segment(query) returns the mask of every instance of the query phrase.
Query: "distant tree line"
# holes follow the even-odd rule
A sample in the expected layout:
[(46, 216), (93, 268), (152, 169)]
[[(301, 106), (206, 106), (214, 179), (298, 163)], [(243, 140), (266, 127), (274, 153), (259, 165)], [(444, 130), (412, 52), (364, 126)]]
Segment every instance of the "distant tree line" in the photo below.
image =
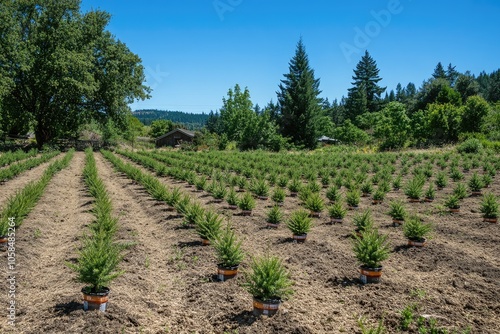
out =
[(214, 136), (221, 149), (230, 141), (234, 141), (240, 149), (264, 148), (278, 150), (282, 148), (293, 147), (313, 149), (318, 145), (317, 139), (323, 135), (329, 136), (348, 144), (375, 144), (384, 149), (397, 149), (410, 146), (442, 145), (470, 137), (477, 137), (485, 140), (500, 141), (500, 69), (488, 74), (482, 71), (477, 77), (469, 72), (459, 73), (451, 63), (445, 69), (442, 64), (438, 63), (431, 77), (423, 82), (419, 88), (413, 83), (399, 84), (390, 92), (379, 84), (382, 79), (376, 63), (367, 50), (355, 67), (352, 84), (344, 98), (331, 101), (320, 98), (320, 83), (309, 63), (304, 44), (301, 39), (289, 64), (289, 72), (285, 74), (278, 87), (276, 104), (272, 101), (263, 108), (252, 103), (248, 89), (242, 90), (239, 85), (229, 90), (221, 109), (208, 115), (205, 136), (214, 142)]
[(142, 110), (137, 110), (133, 112), (133, 115), (139, 119), (144, 125), (149, 126), (153, 121), (158, 120), (168, 120), (174, 123), (181, 124), (185, 128), (189, 130), (199, 130), (204, 127), (209, 115), (204, 113), (197, 114), (178, 111), (172, 111), (152, 109), (146, 109)]

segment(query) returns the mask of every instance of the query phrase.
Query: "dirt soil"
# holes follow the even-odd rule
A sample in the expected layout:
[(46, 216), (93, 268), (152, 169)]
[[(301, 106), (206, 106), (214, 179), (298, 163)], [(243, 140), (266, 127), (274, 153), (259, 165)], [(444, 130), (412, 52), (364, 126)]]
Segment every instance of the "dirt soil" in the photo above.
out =
[[(223, 215), (233, 224), (248, 256), (240, 267), (245, 272), (252, 256), (268, 253), (281, 257), (295, 283), (295, 295), (282, 304), (277, 316), (256, 318), (252, 313), (252, 298), (241, 286), (243, 274), (227, 282), (216, 281), (216, 260), (211, 246), (203, 246), (194, 230), (181, 227), (181, 218), (165, 204), (153, 200), (142, 187), (116, 171), (100, 154), (96, 154), (97, 166), (113, 201), (115, 215), (120, 217), (117, 237), (120, 242), (130, 243), (121, 266), (125, 273), (112, 283), (107, 313), (83, 311), (80, 289), (84, 286), (74, 280), (75, 274), (65, 264), (75, 261), (82, 236), (91, 220), (92, 199), (86, 191), (81, 176), (84, 163), (84, 153), (77, 153), (68, 168), (56, 174), (39, 203), (18, 230), (16, 237), (16, 327), (9, 326), (6, 316), (0, 317), (0, 332), (7, 333), (361, 333), (357, 322), (362, 316), (368, 325), (375, 325), (382, 317), (389, 333), (399, 333), (400, 311), (412, 304), (417, 306), (416, 314), (437, 318), (440, 326), (450, 329), (464, 329), (470, 325), (473, 333), (500, 333), (500, 267), (499, 263), (500, 239), (498, 224), (484, 223), (478, 210), (480, 198), (465, 198), (460, 213), (451, 215), (441, 210), (443, 199), (453, 190), (453, 182), (439, 192), (434, 203), (408, 203), (407, 207), (428, 218), (435, 226), (434, 236), (423, 249), (408, 248), (400, 227), (393, 227), (387, 212), (390, 200), (405, 197), (402, 191), (391, 191), (382, 205), (372, 205), (370, 198), (362, 198), (359, 210), (371, 208), (377, 227), (389, 236), (392, 252), (385, 264), (380, 284), (361, 285), (358, 266), (352, 251), (352, 218), (355, 212), (350, 210), (343, 224), (330, 224), (325, 211), (322, 217), (314, 220), (314, 226), (304, 244), (293, 243), (287, 227), (281, 226), (276, 230), (265, 228), (265, 215), (273, 203), (259, 199), (251, 217), (245, 217), (221, 204), (214, 203), (209, 195), (170, 178), (160, 178), (168, 187), (177, 187)], [(287, 216), (299, 206), (299, 199), (287, 197), (283, 208)], [(1, 309), (6, 313), (8, 288), (6, 283), (0, 285)], [(500, 177), (496, 177), (490, 189), (500, 196)], [(2, 194), (15, 191), (14, 180), (2, 187)], [(417, 333), (414, 324), (408, 333)]]

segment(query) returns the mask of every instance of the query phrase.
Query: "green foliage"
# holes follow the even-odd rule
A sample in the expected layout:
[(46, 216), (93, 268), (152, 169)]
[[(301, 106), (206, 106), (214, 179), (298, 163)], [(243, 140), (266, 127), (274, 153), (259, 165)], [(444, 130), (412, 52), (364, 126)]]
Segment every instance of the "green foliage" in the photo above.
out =
[(439, 143), (457, 141), (462, 121), (462, 109), (450, 103), (442, 104), (433, 103), (433, 104), (428, 105), (426, 110), (428, 126), (432, 141)]
[(417, 199), (417, 200), (421, 198), (423, 191), (423, 187), (425, 183), (425, 178), (419, 175), (417, 175), (413, 178), (406, 184), (405, 189), (405, 195), (412, 199)]
[(384, 334), (386, 330), (383, 324), (383, 319), (381, 319), (378, 323), (376, 327), (367, 327), (363, 318), (359, 318), (361, 319), (358, 319), (358, 326), (360, 327), (361, 331), (362, 334)]
[(484, 121), (490, 110), (488, 102), (481, 97), (476, 95), (468, 98), (463, 108), (462, 121), (461, 128), (462, 132), (480, 132), (483, 127)]
[(375, 190), (377, 191), (373, 194), (373, 200), (382, 201), (384, 200), (386, 194), (383, 190), (379, 188), (379, 189)]
[(227, 201), (229, 205), (238, 205), (239, 199), (239, 197), (234, 189), (235, 188), (231, 188), (226, 197), (226, 201)]
[(460, 153), (480, 153), (482, 150), (482, 145), (480, 140), (475, 138), (471, 138), (469, 139), (468, 139), (462, 143), (457, 147), (457, 151)]
[(402, 103), (396, 102), (391, 102), (383, 109), (378, 113), (375, 128), (374, 136), (382, 141), (380, 145), (382, 149), (396, 149), (405, 147), (411, 132), (411, 121), (406, 112), (406, 108)]
[(36, 156), (38, 154), (38, 150), (36, 149), (32, 149), (28, 152), (24, 152), (24, 151), (20, 149), (14, 152), (10, 151), (8, 151), (3, 153), (0, 157), (0, 167), (3, 167), (12, 163), (18, 161)]
[(408, 305), (408, 306), (404, 308), (401, 312), (401, 316), (400, 325), (401, 329), (405, 331), (409, 330), (410, 326), (413, 322), (414, 321), (414, 317), (415, 305)]
[(184, 215), (183, 225), (187, 226), (190, 225), (198, 226), (201, 220), (205, 219), (205, 211), (200, 203), (190, 203), (187, 207), (186, 211)]
[(341, 194), (339, 190), (336, 186), (332, 186), (327, 189), (326, 196), (331, 202), (335, 202), (341, 199)]
[(348, 205), (352, 207), (356, 207), (359, 205), (361, 194), (359, 190), (357, 189), (351, 189), (353, 190), (349, 190), (346, 194), (346, 201)]
[(302, 39), (298, 42), (295, 54), (289, 64), (289, 73), (284, 74), (284, 78), (279, 86), (278, 101), (281, 113), (281, 132), (284, 137), (289, 137), (295, 145), (303, 146), (307, 148), (315, 148), (317, 145), (317, 138), (321, 135), (318, 120), (322, 115), (321, 101), (319, 97), (320, 92), (319, 87), (319, 79), (315, 79), (314, 72), (310, 67), (304, 44), (303, 45)]
[(278, 206), (274, 206), (268, 211), (266, 221), (271, 224), (280, 224), (283, 220), (284, 215), (280, 208)]
[(290, 182), (288, 184), (288, 188), (290, 192), (294, 192), (295, 193), (300, 191), (302, 187), (302, 184), (298, 178), (292, 178)]
[(23, 172), (27, 170), (38, 166), (48, 161), (59, 154), (59, 151), (50, 151), (52, 152), (45, 153), (39, 157), (35, 157), (24, 160), (11, 164), (4, 168), (0, 169), (0, 182), (8, 180), (13, 178)]
[(204, 239), (213, 240), (217, 239), (220, 232), (223, 220), (218, 214), (212, 211), (206, 211), (204, 216), (197, 220), (195, 228), (200, 237)]
[(276, 203), (283, 203), (286, 196), (286, 195), (285, 191), (281, 188), (275, 188), (271, 196), (271, 199)]
[(174, 125), (172, 121), (168, 120), (160, 119), (161, 120), (156, 120), (151, 123), (150, 128), (149, 136), (153, 138), (157, 138), (166, 134), (174, 129)]
[(344, 206), (342, 202), (338, 201), (328, 208), (329, 215), (331, 218), (342, 219), (346, 216), (347, 212), (347, 210)]
[(405, 220), (407, 214), (403, 201), (399, 200), (395, 200), (390, 203), (390, 209), (388, 213), (393, 219), (398, 220)]
[(373, 219), (371, 215), (371, 211), (368, 209), (361, 213), (356, 213), (352, 219), (352, 220), (357, 232), (361, 233), (365, 231), (370, 230), (373, 228)]
[(446, 187), (448, 183), (448, 181), (447, 177), (445, 173), (441, 171), (437, 173), (435, 183), (437, 187), (442, 188)]
[(238, 207), (242, 210), (252, 210), (255, 206), (255, 201), (251, 194), (247, 192), (241, 197), (241, 198), (238, 204)]
[(472, 192), (479, 192), (483, 187), (484, 186), (482, 178), (475, 172), (469, 180), (468, 184), (469, 188)]
[(294, 235), (302, 235), (307, 234), (310, 230), (312, 226), (312, 220), (309, 216), (308, 212), (304, 210), (297, 210), (292, 213), (287, 223), (287, 226)]
[(241, 242), (236, 237), (234, 232), (229, 224), (223, 229), (222, 229), (212, 243), (215, 250), (218, 263), (224, 267), (233, 267), (240, 264), (244, 257), (244, 253), (241, 249)]
[(433, 229), (431, 224), (424, 224), (420, 218), (415, 215), (410, 216), (405, 222), (403, 226), (403, 232), (405, 237), (412, 240), (421, 240), (426, 237), (431, 233)]
[(360, 190), (361, 190), (363, 194), (371, 194), (373, 191), (373, 187), (372, 183), (367, 181), (362, 184)]
[(369, 135), (364, 131), (357, 127), (348, 119), (341, 126), (334, 128), (334, 137), (340, 141), (345, 144), (354, 144), (361, 145), (367, 143), (369, 140)]
[(254, 297), (264, 301), (278, 299), (285, 300), (293, 294), (292, 283), (289, 274), (279, 258), (277, 257), (267, 255), (262, 257), (253, 258), (250, 267), (251, 271), (245, 274), (245, 282), (243, 285), (248, 292)]
[(435, 198), (436, 191), (432, 183), (430, 183), (426, 191), (425, 192), (425, 198), (430, 200), (434, 200)]
[(457, 183), (454, 189), (453, 188), (453, 193), (457, 198), (461, 200), (467, 197), (467, 189), (464, 183)]
[(95, 119), (104, 125), (111, 118), (123, 131), (127, 126), (127, 116), (131, 113), (127, 103), (135, 99), (144, 99), (148, 97), (149, 88), (143, 86), (144, 72), (140, 58), (129, 50), (126, 45), (119, 41), (105, 29), (110, 19), (110, 14), (95, 9), (83, 14), (80, 10), (80, 1), (50, 1), (41, 3), (30, 2), (25, 4), (15, 3), (10, 6), (3, 6), (2, 10), (10, 20), (2, 20), (0, 28), (3, 42), (0, 46), (0, 54), (7, 56), (1, 60), (2, 69), (8, 69), (2, 82), (8, 82), (11, 86), (2, 103), (2, 108), (10, 115), (15, 115), (8, 130), (15, 130), (16, 123), (33, 124), (38, 147), (56, 138), (76, 134), (81, 126), (90, 119)]
[(9, 224), (9, 218), (13, 218), (17, 227), (21, 225), (24, 220), (34, 207), (43, 194), (46, 187), (54, 175), (59, 171), (67, 167), (74, 154), (74, 150), (70, 150), (62, 159), (55, 161), (48, 166), (39, 180), (28, 183), (23, 189), (16, 191), (16, 193), (8, 198), (6, 205), (0, 213), (0, 235), (5, 235), (8, 230)]
[(456, 209), (460, 208), (460, 200), (458, 196), (456, 195), (450, 195), (445, 201), (445, 206), (449, 208), (450, 209)]
[(269, 194), (269, 186), (267, 182), (262, 179), (258, 179), (253, 181), (250, 187), (251, 191), (257, 196), (267, 197)]
[(481, 203), (481, 212), (485, 218), (497, 218), (499, 215), (499, 206), (500, 206), (499, 202), (497, 198), (492, 192), (484, 194)]
[(353, 248), (356, 257), (361, 264), (369, 268), (376, 268), (381, 267), (381, 263), (389, 257), (389, 253), (390, 251), (386, 235), (380, 235), (377, 229), (372, 228), (362, 232), (361, 237), (356, 235)]
[(324, 202), (322, 198), (319, 193), (312, 193), (306, 198), (305, 203), (305, 207), (313, 212), (321, 212), (324, 208)]

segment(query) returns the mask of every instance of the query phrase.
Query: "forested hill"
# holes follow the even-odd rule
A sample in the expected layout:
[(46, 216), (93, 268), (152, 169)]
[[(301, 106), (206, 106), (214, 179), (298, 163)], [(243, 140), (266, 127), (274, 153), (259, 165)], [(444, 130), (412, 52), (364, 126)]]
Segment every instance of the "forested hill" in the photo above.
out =
[(193, 130), (197, 130), (202, 128), (205, 124), (208, 118), (208, 114), (203, 113), (199, 114), (188, 113), (177, 111), (151, 110), (137, 110), (132, 113), (136, 117), (145, 125), (150, 125), (152, 121), (161, 119), (170, 120), (175, 123), (179, 123), (184, 125), (188, 129)]

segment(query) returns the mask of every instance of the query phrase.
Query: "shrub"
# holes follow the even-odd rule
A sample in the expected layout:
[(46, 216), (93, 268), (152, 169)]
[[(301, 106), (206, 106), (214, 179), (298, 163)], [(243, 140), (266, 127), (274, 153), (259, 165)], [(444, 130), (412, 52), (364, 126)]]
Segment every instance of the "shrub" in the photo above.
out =
[(381, 189), (377, 189), (377, 190), (373, 195), (373, 200), (379, 201), (383, 201), (385, 197), (386, 193), (382, 190)]
[(340, 192), (338, 188), (334, 186), (331, 186), (327, 189), (326, 196), (331, 202), (335, 202), (339, 200), (340, 200), (341, 196)]
[(453, 166), (450, 170), (450, 177), (451, 177), (453, 181), (457, 182), (463, 179), (464, 177), (463, 173), (458, 170), (458, 168), (454, 167)]
[(349, 206), (353, 207), (357, 207), (359, 204), (361, 195), (359, 190), (355, 189), (348, 191), (346, 195), (346, 201)]
[(213, 240), (217, 239), (218, 235), (219, 235), (223, 219), (216, 213), (212, 211), (207, 211), (204, 216), (198, 220), (196, 226), (196, 230), (201, 238), (204, 239)]
[(450, 209), (459, 209), (460, 207), (459, 198), (455, 195), (450, 195), (446, 200), (444, 205)]
[(394, 220), (403, 220), (406, 218), (407, 214), (404, 204), (401, 200), (397, 200), (390, 203), (390, 209), (388, 213)]
[(370, 230), (363, 231), (360, 238), (356, 234), (353, 249), (356, 257), (361, 264), (369, 268), (377, 268), (381, 267), (381, 262), (385, 260), (389, 257), (389, 247), (387, 243), (387, 235), (380, 235), (377, 229), (368, 229)]
[(480, 192), (483, 187), (483, 181), (481, 177), (475, 172), (469, 180), (468, 184), (469, 188), (472, 192)]
[(204, 214), (205, 216), (205, 211), (202, 206), (198, 203), (193, 203), (189, 205), (188, 204), (186, 211), (184, 215), (183, 225), (195, 225), (195, 227), (202, 218), (203, 220)]
[(255, 180), (251, 186), (251, 191), (257, 196), (263, 197), (267, 197), (269, 194), (269, 186), (266, 181), (262, 179), (262, 180)]
[(353, 218), (353, 224), (355, 225), (356, 229), (357, 232), (361, 233), (365, 231), (369, 230), (373, 228), (373, 219), (371, 215), (371, 211), (369, 210), (365, 210), (364, 212), (355, 214)]
[(281, 223), (283, 219), (283, 213), (279, 207), (277, 206), (273, 206), (267, 214), (267, 219), (266, 221), (270, 224), (276, 224), (276, 225)]
[(297, 178), (293, 178), (288, 184), (288, 188), (290, 192), (295, 193), (299, 192), (302, 187), (302, 185), (299, 179)]
[(286, 196), (286, 195), (285, 191), (281, 188), (275, 188), (271, 196), (271, 198), (274, 202), (279, 203), (283, 203)]
[(280, 176), (277, 181), (277, 185), (282, 188), (288, 187), (287, 186), (289, 179), (285, 176)]
[(395, 190), (397, 190), (401, 188), (402, 183), (402, 179), (401, 175), (399, 175), (392, 181), (392, 185)]
[(235, 188), (231, 188), (226, 197), (226, 202), (227, 200), (228, 204), (233, 206), (238, 205), (239, 199), (239, 197), (234, 189)]
[(363, 194), (368, 194), (368, 195), (372, 193), (373, 191), (373, 187), (372, 183), (368, 182), (366, 182), (362, 184), (360, 189)]
[(406, 195), (411, 199), (419, 200), (422, 195), (423, 189), (423, 187), (425, 183), (425, 178), (418, 175), (412, 179), (408, 182), (405, 188), (405, 195)]
[(443, 172), (438, 172), (436, 176), (436, 178), (435, 183), (437, 187), (442, 188), (446, 187), (448, 183), (447, 177), (445, 173)]
[(457, 196), (460, 200), (465, 198), (466, 196), (467, 198), (467, 190), (466, 186), (462, 183), (457, 183), (453, 191), (453, 194)]
[(297, 211), (293, 212), (287, 223), (287, 226), (294, 235), (302, 235), (307, 234), (310, 230), (312, 226), (312, 220), (309, 216), (309, 212), (302, 210)]
[(483, 215), (484, 218), (498, 218), (499, 212), (499, 203), (497, 197), (492, 193), (486, 193), (485, 195), (484, 193), (481, 203), (481, 208), (480, 210)]
[(251, 272), (246, 273), (244, 286), (247, 291), (254, 297), (264, 301), (271, 300), (285, 300), (294, 293), (292, 287), (293, 283), (290, 279), (290, 276), (283, 265), (280, 259), (277, 257), (267, 255), (267, 256), (252, 259), (252, 262), (250, 266)]
[(403, 232), (405, 237), (412, 240), (420, 241), (430, 234), (432, 231), (432, 224), (424, 224), (418, 216), (413, 215), (403, 224)]
[(457, 149), (459, 153), (479, 153), (481, 152), (483, 147), (480, 140), (475, 138), (469, 138), (458, 146)]
[(240, 264), (244, 257), (244, 253), (241, 249), (241, 241), (238, 241), (233, 230), (229, 224), (223, 229), (213, 241), (212, 245), (213, 244), (218, 262), (218, 264), (224, 267), (228, 268), (236, 266)]
[(432, 183), (431, 183), (425, 193), (425, 198), (429, 199), (430, 200), (434, 200), (435, 198), (435, 194), (436, 192), (434, 187)]
[(314, 212), (321, 212), (324, 208), (324, 202), (320, 195), (317, 193), (313, 193), (309, 195), (305, 201), (305, 207), (311, 211)]
[(255, 201), (251, 194), (247, 192), (241, 197), (241, 198), (238, 204), (238, 207), (242, 210), (250, 211), (251, 210), (255, 207)]
[(346, 216), (347, 212), (347, 210), (342, 203), (343, 202), (338, 201), (328, 208), (329, 215), (331, 218), (342, 219)]

